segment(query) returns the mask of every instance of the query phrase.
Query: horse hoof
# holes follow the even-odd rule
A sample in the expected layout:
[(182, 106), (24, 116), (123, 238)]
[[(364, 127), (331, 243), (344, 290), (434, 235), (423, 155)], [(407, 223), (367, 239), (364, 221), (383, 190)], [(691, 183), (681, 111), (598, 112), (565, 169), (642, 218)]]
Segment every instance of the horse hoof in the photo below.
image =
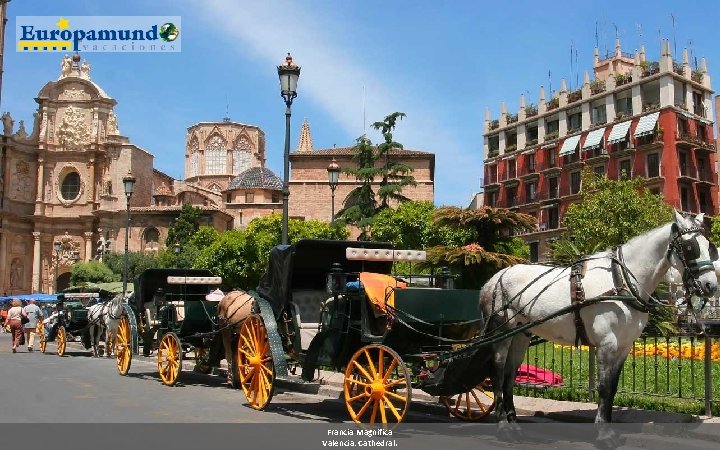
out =
[(504, 421), (502, 422), (498, 422), (497, 433), (498, 438), (503, 441), (508, 442), (516, 442), (516, 432), (514, 431), (511, 423)]
[(624, 445), (624, 440), (612, 429), (608, 427), (601, 427), (598, 431), (598, 436), (595, 443), (595, 446), (602, 449), (615, 449), (623, 445)]

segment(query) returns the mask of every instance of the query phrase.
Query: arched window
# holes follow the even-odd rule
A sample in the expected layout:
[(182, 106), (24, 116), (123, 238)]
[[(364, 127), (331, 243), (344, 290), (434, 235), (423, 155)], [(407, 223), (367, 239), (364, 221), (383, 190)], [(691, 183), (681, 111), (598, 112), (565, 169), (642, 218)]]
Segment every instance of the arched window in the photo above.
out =
[(237, 175), (251, 168), (252, 152), (252, 147), (247, 138), (243, 136), (236, 141), (235, 147), (232, 152), (233, 162), (233, 174)]
[(212, 138), (205, 152), (205, 175), (214, 174), (226, 174), (226, 167), (227, 151), (225, 147), (225, 143), (220, 136), (215, 135)]
[(199, 148), (199, 144), (196, 136), (193, 136), (189, 148), (190, 153), (189, 160), (189, 166), (188, 177), (195, 177), (199, 175), (199, 165), (200, 159)]
[(149, 251), (155, 251), (159, 250), (159, 246), (160, 234), (157, 228), (149, 228), (145, 230), (144, 234), (143, 243), (144, 250)]
[(69, 172), (64, 178), (61, 185), (61, 194), (63, 199), (68, 201), (75, 200), (78, 196), (80, 192), (80, 184), (81, 186), (80, 175), (76, 172)]

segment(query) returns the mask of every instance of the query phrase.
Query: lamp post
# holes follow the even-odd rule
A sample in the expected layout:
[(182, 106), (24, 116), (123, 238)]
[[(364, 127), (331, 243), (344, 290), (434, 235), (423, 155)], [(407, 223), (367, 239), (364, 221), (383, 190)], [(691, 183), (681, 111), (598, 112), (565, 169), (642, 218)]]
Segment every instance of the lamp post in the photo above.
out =
[(53, 246), (55, 253), (55, 293), (59, 292), (58, 291), (58, 278), (59, 260), (60, 252), (62, 247), (62, 243), (59, 241), (55, 241), (53, 245)]
[(291, 105), (293, 101), (297, 96), (296, 90), (301, 68), (294, 64), (289, 52), (284, 64), (277, 67), (281, 90), (281, 96), (284, 100), (286, 105), (286, 125), (284, 155), (283, 190), (282, 244), (284, 245), (288, 244), (288, 217), (289, 213), (288, 209), (289, 193), (289, 158)]
[(123, 298), (125, 298), (127, 293), (127, 285), (128, 271), (129, 239), (130, 217), (130, 202), (136, 180), (129, 171), (128, 173), (123, 179), (124, 189), (126, 197), (126, 222), (125, 245), (124, 257), (123, 278)]
[(176, 268), (179, 268), (179, 257), (181, 249), (180, 244), (178, 243), (176, 243), (174, 247), (175, 257)]
[(328, 181), (331, 191), (331, 225), (334, 226), (335, 224), (335, 191), (337, 187), (341, 170), (340, 166), (336, 162), (334, 157), (327, 169), (328, 175)]

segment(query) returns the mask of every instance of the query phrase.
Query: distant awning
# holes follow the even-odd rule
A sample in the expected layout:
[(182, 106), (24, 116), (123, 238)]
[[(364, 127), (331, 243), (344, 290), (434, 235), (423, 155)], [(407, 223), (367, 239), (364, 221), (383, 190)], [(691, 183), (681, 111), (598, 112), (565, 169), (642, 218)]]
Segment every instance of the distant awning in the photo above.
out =
[(558, 156), (562, 156), (574, 153), (578, 145), (580, 139), (580, 135), (575, 135), (568, 138), (564, 141)]
[(659, 116), (659, 111), (641, 117), (635, 130), (634, 136), (638, 137), (650, 134), (653, 132)]
[(583, 150), (588, 150), (596, 148), (600, 146), (603, 137), (605, 132), (606, 127), (602, 127), (602, 128), (591, 131), (587, 136), (585, 141), (583, 145)]
[(628, 131), (631, 125), (631, 121), (628, 121), (620, 123), (614, 125), (609, 136), (607, 140), (608, 144), (614, 144), (621, 141), (625, 140), (627, 137)]

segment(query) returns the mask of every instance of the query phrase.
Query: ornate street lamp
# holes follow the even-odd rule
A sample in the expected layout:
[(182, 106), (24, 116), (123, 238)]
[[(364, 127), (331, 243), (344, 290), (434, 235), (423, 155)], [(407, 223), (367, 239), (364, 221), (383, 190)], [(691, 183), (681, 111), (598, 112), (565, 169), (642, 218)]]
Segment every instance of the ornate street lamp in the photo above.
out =
[(62, 244), (60, 241), (55, 241), (53, 245), (53, 246), (55, 253), (55, 293), (59, 292), (58, 291), (58, 278), (59, 260)]
[(331, 191), (331, 225), (334, 226), (335, 222), (335, 191), (337, 187), (341, 170), (340, 166), (336, 162), (334, 157), (327, 169), (328, 175), (328, 181)]
[(126, 222), (125, 245), (124, 259), (123, 278), (123, 298), (125, 298), (127, 293), (127, 285), (128, 271), (129, 239), (130, 217), (130, 202), (133, 192), (136, 179), (129, 171), (128, 173), (123, 179), (124, 189), (126, 197)]
[(284, 245), (288, 244), (288, 217), (289, 213), (288, 209), (289, 195), (289, 158), (291, 105), (293, 101), (297, 96), (296, 90), (301, 68), (294, 64), (289, 52), (284, 64), (277, 67), (281, 90), (281, 96), (284, 100), (286, 105), (286, 126), (284, 156), (283, 191), (282, 243)]

